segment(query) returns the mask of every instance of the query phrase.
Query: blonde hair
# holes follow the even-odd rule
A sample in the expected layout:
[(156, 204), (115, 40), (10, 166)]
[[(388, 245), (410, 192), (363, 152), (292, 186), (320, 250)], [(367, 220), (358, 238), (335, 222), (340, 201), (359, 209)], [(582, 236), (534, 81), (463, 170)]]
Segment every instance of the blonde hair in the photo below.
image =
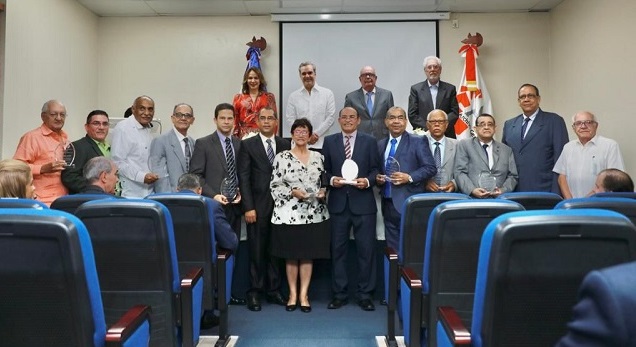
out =
[(30, 184), (31, 176), (31, 169), (27, 164), (21, 161), (13, 159), (6, 159), (4, 160), (0, 160), (0, 197), (26, 198), (27, 185)]

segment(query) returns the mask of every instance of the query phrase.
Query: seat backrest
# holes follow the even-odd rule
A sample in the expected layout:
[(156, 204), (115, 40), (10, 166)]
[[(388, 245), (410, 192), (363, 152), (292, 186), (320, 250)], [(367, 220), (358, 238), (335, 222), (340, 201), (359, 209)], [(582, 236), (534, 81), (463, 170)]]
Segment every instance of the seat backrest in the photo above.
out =
[(636, 199), (636, 192), (600, 192), (602, 193), (597, 193), (591, 196), (594, 197), (616, 197), (627, 198)]
[(561, 196), (555, 193), (547, 192), (511, 192), (502, 194), (497, 198), (515, 201), (521, 204), (527, 210), (540, 210), (553, 209), (555, 205), (564, 200)]
[(106, 330), (99, 287), (90, 239), (84, 225), (76, 218), (66, 213), (52, 210), (20, 209), (0, 209), (0, 299), (0, 320), (2, 324), (0, 331), (0, 345), (16, 347), (27, 346), (103, 346)]
[(470, 200), (450, 201), (437, 206), (430, 215), (427, 232), (426, 251), (425, 250), (422, 283), (423, 293), (428, 294), (428, 300), (423, 300), (423, 308), (429, 312), (422, 312), (427, 328), (427, 333), (429, 345), (436, 346), (435, 319), (425, 319), (429, 317), (436, 317), (437, 306), (451, 306), (457, 311), (465, 325), (469, 327), (472, 316), (473, 300), (477, 270), (477, 262), (482, 235), (487, 225), (495, 218), (506, 213), (524, 210), (523, 206), (514, 201), (493, 199), (483, 200), (472, 199)]
[(611, 210), (622, 214), (628, 217), (636, 226), (636, 199), (633, 199), (621, 197), (592, 197), (588, 198), (578, 198), (565, 200), (555, 206), (555, 209), (570, 209), (593, 208)]
[(594, 209), (529, 211), (511, 213), (498, 217), (489, 224), (485, 231), (480, 248), (473, 313), (472, 330), (473, 346), (551, 346), (566, 333), (566, 325), (571, 317), (572, 308), (576, 302), (578, 289), (584, 276), (590, 271), (630, 261), (636, 259), (636, 228), (627, 218), (613, 211)]
[(147, 199), (157, 201), (166, 206), (172, 217), (176, 249), (180, 273), (185, 273), (193, 267), (199, 267), (204, 269), (204, 308), (210, 310), (215, 308), (213, 294), (216, 283), (214, 283), (215, 275), (216, 247), (216, 240), (214, 236), (214, 225), (212, 217), (212, 209), (209, 198), (195, 194), (177, 193), (167, 193), (165, 194), (154, 194), (147, 197)]
[(31, 199), (13, 198), (0, 198), (0, 208), (25, 208), (44, 209), (48, 209), (47, 205), (39, 201)]
[(436, 206), (444, 202), (455, 200), (469, 199), (468, 195), (456, 193), (424, 193), (411, 196), (405, 200), (402, 210), (400, 228), (400, 249), (395, 251), (398, 251), (398, 263), (406, 265), (419, 272), (422, 268), (423, 262), (424, 249), (426, 238), (426, 228), (430, 213)]
[(69, 213), (74, 214), (77, 208), (84, 203), (90, 201), (104, 199), (114, 199), (114, 197), (110, 195), (104, 194), (75, 194), (73, 195), (68, 195), (59, 197), (52, 202), (50, 207), (53, 209), (60, 210)]
[(76, 214), (86, 226), (92, 240), (107, 324), (113, 324), (128, 307), (139, 304), (152, 306), (150, 346), (178, 346), (177, 328), (180, 309), (178, 302), (180, 287), (179, 274), (171, 216), (166, 207), (155, 201), (136, 199), (104, 199), (86, 202), (77, 209)]

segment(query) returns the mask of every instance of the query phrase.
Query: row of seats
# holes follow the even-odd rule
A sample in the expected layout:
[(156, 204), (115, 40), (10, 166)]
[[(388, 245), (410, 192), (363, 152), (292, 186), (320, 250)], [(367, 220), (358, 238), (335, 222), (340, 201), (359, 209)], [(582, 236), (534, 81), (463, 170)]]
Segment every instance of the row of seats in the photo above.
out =
[[(524, 306), (529, 312), (514, 312), (522, 316), (502, 322), (523, 322), (520, 327), (532, 323), (534, 312), (546, 313), (534, 299), (552, 299), (556, 319), (543, 321), (538, 325), (552, 330), (553, 334), (542, 332), (553, 345), (557, 337), (563, 335), (576, 299), (576, 290), (584, 275), (591, 270), (636, 259), (634, 251), (634, 226), (624, 215), (636, 221), (636, 200), (625, 198), (593, 198), (562, 200), (558, 195), (539, 193), (512, 193), (492, 200), (474, 200), (460, 194), (419, 194), (408, 199), (403, 207), (400, 250), (387, 249), (385, 257), (385, 279), (388, 310), (387, 343), (395, 347), (395, 317), (397, 312), (403, 324), (405, 342), (407, 346), (432, 346), (443, 345), (437, 340), (439, 307), (454, 307), (451, 317), (468, 326), (474, 325), (477, 302), (473, 300), (481, 271), (485, 277), (489, 268), (487, 256), (483, 254), (484, 244), (511, 247), (517, 249), (509, 254), (521, 259), (506, 260), (512, 269), (498, 271), (505, 273), (509, 270), (514, 272), (512, 281), (529, 282), (516, 288), (517, 295), (542, 293), (531, 300), (521, 296), (512, 300)], [(529, 239), (521, 241), (510, 239), (503, 243), (492, 241), (506, 230), (525, 229), (518, 234)], [(559, 271), (568, 278), (558, 279), (555, 288), (540, 288)], [(490, 340), (485, 346), (510, 345), (525, 345), (520, 341)], [(599, 210), (572, 211), (548, 210), (554, 207), (558, 209), (599, 208), (617, 211), (623, 214)], [(486, 296), (491, 299), (501, 297), (488, 287)], [(503, 326), (498, 322), (487, 326), (491, 330), (496, 325), (498, 332)], [(503, 310), (514, 310), (514, 304), (506, 303)], [(513, 212), (535, 208), (543, 209), (539, 211)], [(552, 291), (562, 293), (563, 297), (551, 296)], [(545, 345), (533, 340), (526, 345)], [(533, 274), (533, 270), (548, 271), (542, 274)], [(474, 340), (472, 345), (479, 346), (483, 344)], [(542, 290), (531, 293), (534, 286)], [(612, 227), (612, 236), (605, 231)], [(506, 242), (516, 243), (515, 248)], [(570, 266), (564, 270), (558, 266)]]
[[(105, 346), (100, 341), (106, 326), (115, 323), (128, 307), (135, 305), (139, 315), (146, 315), (144, 325), (147, 336), (127, 330), (125, 335), (135, 338), (125, 346), (196, 346), (199, 340), (201, 311), (218, 309), (220, 313), (219, 338), (216, 346), (225, 346), (229, 342), (227, 309), (234, 262), (231, 252), (216, 249), (209, 199), (197, 195), (175, 194), (157, 194), (142, 200), (113, 199), (102, 196), (73, 195), (62, 198), (51, 207), (67, 210), (75, 215), (47, 208), (30, 199), (0, 199), (0, 264), (0, 294), (12, 308), (3, 312), (3, 321), (20, 323), (20, 328), (11, 329), (12, 340), (0, 339), (12, 346), (39, 345), (46, 341), (47, 346)], [(94, 309), (94, 324), (90, 326), (83, 324), (87, 309)], [(62, 271), (73, 288), (64, 288), (59, 276), (50, 276)], [(36, 341), (25, 339), (27, 332), (37, 337)], [(79, 312), (66, 314), (60, 307)], [(85, 336), (98, 336), (88, 343)], [(86, 294), (79, 294), (77, 287), (82, 287)], [(52, 327), (42, 331), (41, 326)]]

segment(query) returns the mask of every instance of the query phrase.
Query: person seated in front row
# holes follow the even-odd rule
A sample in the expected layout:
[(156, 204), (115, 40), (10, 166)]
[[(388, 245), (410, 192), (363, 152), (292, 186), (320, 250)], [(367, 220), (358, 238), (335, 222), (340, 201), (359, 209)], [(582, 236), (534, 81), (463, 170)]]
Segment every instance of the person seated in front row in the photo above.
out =
[(83, 194), (105, 194), (114, 195), (116, 185), (118, 181), (118, 172), (117, 167), (112, 160), (102, 156), (98, 156), (89, 160), (84, 167), (83, 171), (83, 175), (88, 185), (80, 192)]
[(601, 171), (597, 176), (595, 183), (595, 187), (590, 194), (605, 192), (634, 192), (634, 185), (633, 181), (629, 175), (625, 172), (614, 168), (610, 168)]
[(33, 182), (33, 176), (30, 167), (25, 163), (19, 160), (13, 159), (0, 160), (0, 198), (19, 198), (34, 199), (36, 198), (35, 189)]

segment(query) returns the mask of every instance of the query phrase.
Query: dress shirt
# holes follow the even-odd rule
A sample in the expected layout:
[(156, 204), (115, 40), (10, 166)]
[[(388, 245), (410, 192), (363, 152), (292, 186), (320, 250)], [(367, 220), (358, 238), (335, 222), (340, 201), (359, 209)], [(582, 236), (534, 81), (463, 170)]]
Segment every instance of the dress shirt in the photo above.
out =
[(61, 183), (61, 171), (42, 174), (41, 169), (42, 166), (53, 161), (55, 151), (59, 144), (68, 141), (68, 135), (62, 130), (58, 133), (54, 132), (43, 123), (41, 126), (26, 133), (22, 136), (20, 140), (13, 158), (27, 163), (31, 169), (33, 176), (33, 184), (39, 200), (48, 205), (58, 197), (69, 194), (67, 188)]
[(117, 164), (120, 180), (122, 184), (122, 196), (127, 197), (143, 198), (153, 192), (153, 185), (143, 184), (145, 175), (151, 172), (148, 165), (150, 147), (152, 140), (151, 128), (142, 126), (133, 115), (119, 122), (113, 130), (111, 149), (112, 160)]
[(437, 96), (439, 89), (439, 82), (435, 84), (431, 84), (431, 83), (427, 81), (429, 86), (429, 90), (430, 90), (433, 107), (436, 108), (436, 102)]
[(610, 168), (615, 168), (620, 170), (624, 170), (624, 164), (618, 143), (611, 139), (597, 135), (584, 145), (577, 139), (569, 142), (565, 145), (561, 154), (557, 161), (553, 170), (555, 173), (565, 175), (567, 179), (567, 183), (571, 193), (574, 198), (585, 197), (595, 186), (596, 177), (600, 171)]
[(95, 142), (103, 156), (109, 158), (110, 156), (110, 146), (105, 142), (100, 142), (95, 140), (91, 138), (91, 140)]
[[(530, 117), (529, 115), (530, 120), (528, 122), (527, 127), (526, 127), (524, 136), (521, 138), (524, 138), (528, 133), (539, 111), (539, 109), (537, 109)], [(523, 117), (522, 122), (525, 122), (526, 116), (524, 113)]]
[(273, 135), (270, 137), (269, 138), (265, 136), (261, 133), (259, 131), (259, 134), (261, 141), (262, 142), (266, 153), (267, 153), (267, 149), (268, 145), (267, 141), (268, 139), (271, 140), (271, 144), (274, 154), (276, 154), (276, 145), (275, 136)]
[[(372, 103), (375, 109), (375, 104), (376, 88), (374, 87), (372, 91), (367, 91), (363, 89), (364, 93), (364, 97), (365, 107), (366, 105), (366, 101), (368, 97), (368, 94), (371, 93), (371, 97)], [(370, 116), (372, 116), (371, 114)]]
[(488, 166), (491, 170), (492, 168), (494, 163), (493, 152), (493, 145), (492, 147), (493, 141), (491, 141), (487, 143), (480, 140), (479, 142), (481, 146), (485, 145), (489, 146), (486, 149), (488, 160)]
[[(388, 158), (391, 146), (391, 139), (393, 139), (393, 137), (389, 136), (389, 141), (388, 139), (387, 145), (385, 149), (384, 156), (384, 161), (386, 162), (387, 157)], [(398, 148), (401, 140), (401, 135), (394, 139), (398, 140), (397, 141), (395, 146), (395, 150), (396, 152)], [(384, 163), (382, 165), (384, 168)]]
[[(225, 139), (229, 137), (224, 135), (221, 132), (217, 131), (216, 132), (220, 140), (224, 156), (227, 162), (226, 147), (226, 143)], [(236, 152), (234, 148), (231, 136), (230, 137), (230, 145), (232, 149), (232, 151), (234, 155), (234, 160), (236, 161), (237, 159)]]
[[(184, 139), (187, 138), (174, 128), (173, 129), (173, 130), (177, 137), (180, 144), (181, 150), (184, 155), (184, 157), (186, 157), (185, 148), (185, 144)], [(193, 144), (194, 143), (190, 144), (191, 148), (191, 152), (193, 149)]]
[(446, 138), (444, 135), (439, 141), (434, 139), (432, 136), (428, 135), (429, 148), (430, 148), (432, 155), (435, 151), (435, 147), (436, 148), (435, 142), (439, 142), (440, 153), (441, 163), (444, 163), (445, 150), (446, 142)]
[(326, 134), (334, 122), (336, 117), (335, 100), (333, 92), (326, 88), (321, 87), (315, 84), (310, 93), (303, 87), (293, 92), (289, 96), (285, 116), (286, 122), (291, 125), (297, 119), (305, 117), (310, 121), (313, 127), (313, 132), (319, 136), (319, 140), (314, 145), (310, 145), (309, 148), (316, 148), (321, 149), (323, 144), (323, 139)]

